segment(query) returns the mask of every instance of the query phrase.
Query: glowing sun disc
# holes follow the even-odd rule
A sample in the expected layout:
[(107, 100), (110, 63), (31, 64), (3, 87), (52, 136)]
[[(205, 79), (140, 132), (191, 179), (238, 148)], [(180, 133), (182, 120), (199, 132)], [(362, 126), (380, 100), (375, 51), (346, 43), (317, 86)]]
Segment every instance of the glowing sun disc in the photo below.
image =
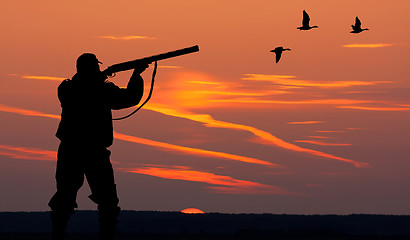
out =
[(188, 208), (183, 210), (180, 212), (187, 214), (203, 214), (206, 213), (201, 210), (196, 208)]

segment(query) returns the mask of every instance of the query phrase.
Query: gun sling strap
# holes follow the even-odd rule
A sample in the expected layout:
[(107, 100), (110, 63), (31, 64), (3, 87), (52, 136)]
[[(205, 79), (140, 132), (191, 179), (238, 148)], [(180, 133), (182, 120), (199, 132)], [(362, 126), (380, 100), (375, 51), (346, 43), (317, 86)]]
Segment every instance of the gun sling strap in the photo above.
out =
[(113, 120), (122, 120), (127, 118), (131, 116), (141, 109), (150, 99), (152, 95), (155, 79), (156, 74), (157, 70), (157, 61), (155, 61), (154, 65), (154, 69), (152, 75), (151, 85), (148, 97), (147, 98), (141, 105), (132, 112), (129, 114), (123, 117), (117, 118), (113, 118)]

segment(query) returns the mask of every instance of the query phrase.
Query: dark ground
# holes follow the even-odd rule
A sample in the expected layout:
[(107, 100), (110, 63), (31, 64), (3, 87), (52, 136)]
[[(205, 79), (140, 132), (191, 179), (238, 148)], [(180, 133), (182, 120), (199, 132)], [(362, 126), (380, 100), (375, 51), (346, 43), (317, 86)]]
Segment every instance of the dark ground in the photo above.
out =
[[(301, 239), (310, 240), (410, 240), (410, 216), (406, 215), (286, 215), (264, 214), (229, 214), (211, 213), (195, 215), (176, 212), (150, 212), (122, 211), (119, 220), (117, 240), (129, 240), (133, 239), (150, 240), (164, 239), (175, 240), (229, 240), (254, 239), (297, 240)], [(50, 239), (50, 221), (48, 212), (2, 212), (0, 216), (0, 240), (31, 240)], [(85, 240), (98, 239), (98, 214), (94, 211), (79, 211), (74, 214), (69, 223), (67, 240)]]
[[(249, 235), (179, 235), (142, 235), (126, 236), (120, 235), (116, 236), (116, 240), (240, 240), (244, 239), (249, 240), (409, 240), (410, 236), (338, 236), (340, 237), (332, 236), (278, 236), (270, 235), (272, 236)], [(49, 234), (14, 234), (10, 235), (0, 235), (0, 240), (49, 240), (51, 239)], [(79, 234), (75, 235), (68, 235), (65, 240), (99, 240), (98, 235), (94, 234)]]

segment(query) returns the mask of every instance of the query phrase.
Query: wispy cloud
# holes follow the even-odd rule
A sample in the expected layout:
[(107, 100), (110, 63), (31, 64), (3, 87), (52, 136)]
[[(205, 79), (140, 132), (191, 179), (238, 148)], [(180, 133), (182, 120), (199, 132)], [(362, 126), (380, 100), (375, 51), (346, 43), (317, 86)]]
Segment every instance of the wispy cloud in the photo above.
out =
[(175, 166), (173, 167), (147, 167), (127, 169), (122, 169), (122, 171), (147, 175), (168, 179), (182, 180), (196, 182), (200, 182), (215, 185), (221, 185), (218, 187), (208, 187), (208, 188), (222, 193), (245, 194), (264, 194), (287, 195), (295, 195), (280, 187), (267, 185), (255, 182), (236, 179), (229, 176), (217, 175), (213, 173), (194, 170), (186, 167), (181, 167)]
[(59, 81), (61, 82), (62, 81), (68, 78), (57, 77), (51, 76), (41, 76), (31, 75), (15, 74), (8, 74), (11, 76), (16, 76), (25, 79), (29, 79), (42, 80)]
[[(182, 79), (178, 79), (178, 83), (183, 82), (188, 84), (177, 84), (178, 88), (161, 95), (166, 95), (163, 101), (171, 102), (175, 105), (187, 107), (207, 107), (211, 106), (219, 107), (223, 107), (227, 105), (241, 104), (245, 103), (250, 104), (290, 104), (295, 105), (312, 104), (349, 105), (363, 103), (369, 103), (370, 101), (347, 99), (325, 99), (303, 100), (270, 100), (269, 96), (281, 94), (287, 94), (292, 92), (266, 87), (262, 89), (258, 88), (252, 91), (248, 89), (242, 90), (246, 87), (239, 87), (235, 84), (223, 84), (210, 77), (196, 73), (181, 73), (177, 76), (182, 76)], [(253, 78), (258, 79), (276, 79), (279, 81), (286, 81), (296, 76), (277, 75), (247, 74)], [(18, 77), (29, 79), (57, 81), (61, 82), (64, 78), (60, 77), (27, 75), (9, 74)], [(177, 66), (162, 66), (166, 68), (180, 68)], [(296, 82), (299, 80), (291, 80), (290, 82)], [(263, 105), (258, 105), (258, 107), (267, 107)], [(291, 86), (295, 88), (300, 86)], [(369, 82), (366, 84), (373, 84)]]
[(260, 92), (258, 93), (247, 92), (233, 91), (210, 91), (202, 90), (200, 91), (193, 91), (193, 93), (205, 94), (210, 95), (217, 95), (236, 96), (263, 96), (270, 95), (274, 93), (278, 94), (279, 93), (288, 93), (284, 91)]
[(361, 110), (378, 111), (409, 111), (410, 109), (410, 108), (406, 108), (400, 107), (402, 108), (394, 107), (376, 107), (358, 106), (337, 106), (337, 108), (352, 109)]
[(328, 143), (319, 141), (305, 140), (295, 140), (294, 142), (308, 143), (316, 145), (327, 146), (350, 146), (353, 144), (345, 143)]
[(60, 115), (48, 114), (37, 111), (29, 110), (13, 107), (8, 106), (1, 104), (0, 105), (0, 111), (4, 112), (8, 112), (22, 115), (33, 116), (44, 117), (56, 119), (60, 119)]
[(346, 131), (332, 130), (319, 130), (315, 132), (322, 133), (342, 133)]
[[(346, 94), (359, 94), (374, 93), (387, 93), (387, 91), (346, 91), (341, 93)], [(392, 83), (392, 81), (388, 81), (390, 82), (382, 82), (385, 83)]]
[(222, 83), (217, 82), (201, 81), (185, 81), (188, 83), (200, 84), (209, 85), (221, 85)]
[(178, 111), (174, 109), (170, 109), (162, 106), (152, 104), (146, 107), (148, 109), (165, 114), (171, 116), (183, 118), (198, 122), (204, 123), (208, 127), (212, 127), (232, 129), (246, 131), (251, 133), (258, 137), (262, 140), (267, 144), (278, 146), (282, 148), (298, 152), (301, 152), (322, 157), (341, 161), (345, 162), (350, 163), (357, 167), (365, 167), (369, 164), (359, 162), (349, 159), (336, 156), (322, 152), (305, 148), (300, 147), (296, 145), (285, 141), (269, 133), (259, 129), (250, 126), (244, 125), (221, 121), (213, 119), (211, 115), (205, 114), (194, 114), (194, 113)]
[[(168, 69), (179, 69), (183, 68), (182, 66), (178, 66), (166, 65), (158, 65), (157, 68)], [(148, 67), (150, 68), (155, 68), (152, 66), (152, 65)]]
[(51, 151), (35, 148), (29, 148), (13, 146), (5, 145), (0, 145), (0, 155), (7, 156), (13, 158), (19, 159), (34, 160), (51, 161), (55, 161), (57, 158), (57, 152), (55, 151)]
[(278, 81), (283, 80), (294, 79), (298, 76), (288, 75), (275, 75), (257, 74), (243, 74), (246, 76), (241, 78), (243, 80), (247, 80), (266, 81)]
[(302, 121), (298, 122), (287, 122), (287, 124), (299, 125), (299, 124), (303, 125), (310, 124), (315, 124), (322, 123), (325, 121)]
[(208, 187), (208, 189), (212, 190), (214, 192), (224, 194), (236, 194), (257, 195), (288, 195), (299, 196), (303, 195), (301, 194), (290, 192), (282, 188), (274, 186), (270, 186), (266, 185), (267, 186), (264, 186), (249, 188), (235, 186), (231, 187), (223, 186)]
[(291, 100), (263, 100), (243, 99), (226, 99), (222, 100), (210, 100), (208, 101), (215, 102), (220, 102), (241, 103), (246, 103), (267, 104), (291, 104), (296, 105), (305, 104), (309, 104), (314, 105), (312, 104), (321, 105), (328, 105), (349, 104), (371, 103), (372, 101), (361, 100), (347, 99), (328, 99), (306, 100), (297, 100), (299, 101)]
[(235, 104), (230, 104), (229, 100), (235, 99), (240, 98), (240, 99), (244, 98), (253, 100), (268, 99), (279, 94), (288, 94), (293, 92), (280, 89), (270, 84), (261, 85), (248, 82), (234, 80), (230, 81), (226, 79), (220, 79), (214, 76), (199, 72), (191, 71), (179, 71), (172, 74), (167, 82), (159, 91), (161, 91), (153, 101), (158, 104), (162, 104), (178, 106), (180, 108), (192, 109), (205, 108), (214, 108), (235, 107)]
[[(128, 135), (114, 132), (114, 138), (125, 141), (147, 145), (161, 148), (162, 149), (172, 150), (189, 154), (212, 157), (221, 158), (255, 164), (261, 164), (267, 166), (277, 166), (279, 165), (270, 162), (261, 160), (259, 159), (232, 154), (194, 148), (187, 147), (166, 143), (151, 140)], [(0, 104), (0, 111), (13, 113), (22, 115), (33, 116), (37, 116), (57, 119), (61, 119), (59, 115), (48, 114), (36, 111), (28, 110), (12, 107), (7, 106)]]
[(357, 86), (366, 86), (378, 84), (383, 83), (390, 83), (385, 81), (327, 81), (317, 81), (301, 80), (295, 79), (295, 76), (268, 75), (264, 74), (243, 74), (246, 76), (240, 79), (244, 80), (263, 81), (268, 81), (274, 84), (290, 86), (303, 87), (308, 87), (331, 88), (348, 87)]
[(97, 36), (97, 38), (105, 39), (120, 40), (128, 40), (145, 39), (155, 39), (157, 38), (145, 36), (132, 35), (130, 36), (117, 36), (111, 35), (107, 35), (105, 36)]
[(118, 133), (114, 131), (114, 137), (117, 139), (130, 142), (143, 144), (161, 148), (162, 149), (170, 150), (185, 153), (202, 156), (211, 157), (221, 158), (249, 163), (255, 164), (259, 164), (272, 167), (273, 166), (279, 166), (273, 163), (254, 158), (247, 157), (226, 153), (206, 150), (195, 148), (186, 147), (173, 144), (166, 143), (145, 139), (133, 136)]
[(323, 139), (329, 139), (332, 137), (324, 136), (306, 136), (310, 138)]
[(161, 92), (152, 102), (159, 104), (170, 105), (185, 109), (214, 108), (231, 108), (240, 107), (261, 108), (280, 107), (288, 107), (286, 105), (294, 105), (294, 107), (303, 107), (303, 105), (332, 105), (349, 105), (373, 103), (377, 101), (359, 98), (355, 96), (350, 97), (342, 96), (339, 88), (344, 88), (362, 86), (368, 86), (391, 82), (385, 81), (319, 81), (297, 80), (296, 76), (286, 75), (245, 74), (241, 81), (230, 81), (199, 72), (193, 72), (181, 71), (171, 76), (166, 86), (162, 85)]
[[(252, 133), (268, 144), (271, 144), (286, 149), (299, 152), (303, 152), (305, 153), (350, 163), (357, 167), (367, 167), (369, 164), (359, 162), (349, 159), (340, 157), (314, 150), (303, 148), (278, 138), (269, 133), (250, 126), (215, 120), (209, 114), (200, 114), (186, 113), (171, 109), (158, 106), (152, 104), (146, 107), (148, 109), (168, 115), (188, 119), (194, 121), (203, 123), (208, 127), (214, 127), (232, 129), (247, 131)], [(275, 166), (276, 164), (257, 159), (239, 156), (238, 159), (235, 155), (224, 153), (215, 152), (199, 149), (194, 151), (190, 148), (164, 143), (157, 142), (152, 140), (144, 139), (119, 133), (115, 133), (115, 137), (122, 140), (139, 143), (181, 151), (188, 153), (194, 153), (203, 155), (224, 157), (229, 159), (258, 164), (263, 164), (269, 166)], [(10, 107), (0, 104), (0, 111), (9, 112), (31, 116), (37, 116), (60, 119), (60, 116), (51, 114), (47, 114), (35, 111), (27, 110)]]
[(349, 48), (379, 48), (393, 46), (393, 44), (381, 43), (375, 43), (373, 44), (352, 44), (342, 45), (342, 47)]

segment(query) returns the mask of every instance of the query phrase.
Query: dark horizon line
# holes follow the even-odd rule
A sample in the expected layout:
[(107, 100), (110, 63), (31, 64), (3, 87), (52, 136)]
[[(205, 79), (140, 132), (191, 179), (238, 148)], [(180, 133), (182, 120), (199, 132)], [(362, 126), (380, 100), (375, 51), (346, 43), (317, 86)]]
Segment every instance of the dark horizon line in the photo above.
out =
[[(344, 214), (330, 213), (277, 213), (258, 213), (248, 212), (250, 213), (245, 212), (239, 213), (219, 212), (215, 212), (193, 213), (195, 214), (187, 213), (182, 213), (181, 211), (161, 210), (121, 210), (121, 212), (149, 213), (175, 213), (187, 215), (198, 215), (215, 214), (238, 215), (276, 215), (280, 216), (284, 215), (289, 216), (410, 216), (410, 214), (396, 214), (390, 213), (392, 214), (374, 213), (348, 213)], [(0, 214), (7, 213), (46, 213), (50, 212), (49, 210), (37, 211), (36, 210), (32, 211), (27, 211), (21, 210), (23, 211), (0, 211)], [(93, 212), (97, 213), (99, 210), (77, 210), (74, 212)]]

